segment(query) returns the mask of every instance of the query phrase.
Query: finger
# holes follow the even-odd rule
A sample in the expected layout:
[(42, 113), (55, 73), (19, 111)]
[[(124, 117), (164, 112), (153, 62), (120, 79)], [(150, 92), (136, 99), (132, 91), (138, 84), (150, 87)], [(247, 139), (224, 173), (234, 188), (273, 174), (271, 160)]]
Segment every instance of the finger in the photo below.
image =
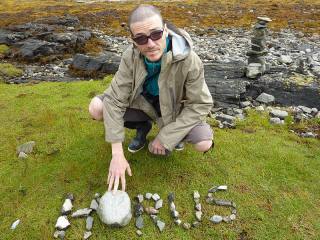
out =
[(114, 187), (113, 191), (114, 189), (114, 194), (117, 190), (119, 185), (119, 176), (116, 176), (115, 178)]
[(125, 174), (123, 174), (122, 176), (121, 174), (121, 179), (122, 191), (125, 191), (126, 185)]
[(114, 181), (114, 177), (112, 173), (110, 177), (109, 187), (108, 185), (108, 191), (111, 191)]
[(126, 169), (129, 176), (132, 176), (132, 172), (130, 166), (128, 165), (127, 169)]
[(111, 175), (110, 172), (109, 172), (107, 180), (107, 184), (109, 184), (110, 179)]

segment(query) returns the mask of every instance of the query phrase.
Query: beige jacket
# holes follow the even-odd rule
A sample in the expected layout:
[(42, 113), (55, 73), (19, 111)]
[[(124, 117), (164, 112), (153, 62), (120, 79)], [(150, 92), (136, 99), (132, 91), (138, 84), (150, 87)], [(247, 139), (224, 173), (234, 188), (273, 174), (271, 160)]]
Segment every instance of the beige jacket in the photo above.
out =
[(189, 132), (193, 127), (200, 123), (205, 121), (206, 117), (211, 109), (213, 104), (212, 98), (204, 79), (204, 70), (203, 65), (200, 59), (192, 49), (192, 43), (189, 35), (185, 31), (181, 30), (182, 36), (170, 30), (168, 34), (172, 36), (172, 50), (164, 54), (161, 61), (161, 71), (158, 79), (160, 108), (162, 117), (158, 117), (156, 111), (148, 101), (141, 95), (143, 88), (143, 84), (147, 74), (142, 55), (134, 46), (129, 47), (123, 54), (119, 68), (110, 85), (104, 93), (103, 103), (104, 107), (103, 112), (104, 116), (105, 134), (105, 138), (107, 142), (122, 142), (124, 139), (124, 122), (123, 117), (127, 107), (139, 109), (145, 112), (158, 124), (160, 131), (157, 137), (166, 149), (171, 151)]

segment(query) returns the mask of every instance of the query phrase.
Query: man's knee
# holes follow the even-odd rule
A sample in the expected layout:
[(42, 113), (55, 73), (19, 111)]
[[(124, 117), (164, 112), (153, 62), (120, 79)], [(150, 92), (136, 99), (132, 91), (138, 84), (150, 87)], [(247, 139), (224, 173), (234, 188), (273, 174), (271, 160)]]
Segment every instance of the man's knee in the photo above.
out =
[(103, 118), (103, 104), (100, 98), (96, 97), (94, 97), (91, 101), (89, 105), (89, 112), (92, 118), (96, 120), (102, 120)]
[(199, 142), (194, 145), (196, 150), (200, 152), (205, 152), (209, 150), (210, 150), (210, 149), (212, 145), (212, 140), (207, 140)]

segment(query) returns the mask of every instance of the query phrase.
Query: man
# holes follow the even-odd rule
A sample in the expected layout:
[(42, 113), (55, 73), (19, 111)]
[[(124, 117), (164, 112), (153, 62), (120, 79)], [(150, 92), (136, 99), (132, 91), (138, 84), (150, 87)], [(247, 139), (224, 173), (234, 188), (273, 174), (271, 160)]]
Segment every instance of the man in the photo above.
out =
[(112, 158), (110, 163), (108, 179), (108, 190), (117, 190), (121, 180), (123, 192), (125, 188), (125, 171), (132, 177), (130, 166), (124, 155), (122, 143), (124, 139), (124, 127), (138, 130), (135, 137), (128, 146), (129, 152), (135, 152), (143, 148), (146, 143), (146, 137), (152, 126), (151, 122), (155, 121), (158, 125), (160, 130), (156, 137), (149, 145), (149, 151), (154, 154), (165, 155), (174, 149), (182, 149), (182, 141), (192, 143), (197, 151), (206, 152), (211, 148), (213, 134), (209, 125), (205, 123), (205, 119), (212, 107), (213, 101), (204, 79), (203, 63), (192, 49), (191, 39), (188, 34), (183, 30), (168, 26), (164, 22), (158, 9), (149, 5), (141, 5), (133, 10), (129, 18), (129, 26), (133, 43), (123, 54), (119, 68), (107, 90), (102, 94), (92, 99), (89, 107), (89, 111), (92, 117), (97, 120), (104, 120), (106, 141), (112, 143)]

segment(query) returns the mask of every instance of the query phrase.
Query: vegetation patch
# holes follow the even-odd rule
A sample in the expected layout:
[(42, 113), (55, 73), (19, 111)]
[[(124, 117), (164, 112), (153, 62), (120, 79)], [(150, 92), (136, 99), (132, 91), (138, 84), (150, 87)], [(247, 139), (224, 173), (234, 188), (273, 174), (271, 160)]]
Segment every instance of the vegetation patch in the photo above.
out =
[(23, 70), (20, 69), (9, 63), (0, 63), (0, 77), (3, 79), (7, 79), (20, 76), (23, 74)]

